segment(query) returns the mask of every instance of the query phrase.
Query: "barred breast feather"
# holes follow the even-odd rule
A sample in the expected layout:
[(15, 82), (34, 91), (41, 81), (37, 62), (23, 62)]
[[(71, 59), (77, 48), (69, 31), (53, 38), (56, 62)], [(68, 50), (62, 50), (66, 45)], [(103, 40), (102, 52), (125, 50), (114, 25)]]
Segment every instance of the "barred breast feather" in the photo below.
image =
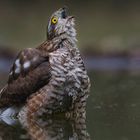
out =
[(84, 114), (86, 103), (86, 99), (87, 99), (90, 86), (90, 82), (81, 57), (77, 48), (72, 48), (71, 44), (68, 39), (63, 41), (60, 48), (55, 51), (50, 53), (49, 56), (49, 60), (51, 68), (51, 78), (48, 84), (39, 90), (36, 94), (36, 96), (32, 96), (30, 100), (29, 100), (27, 104), (27, 108), (31, 115), (34, 112), (38, 112), (38, 114), (43, 114), (43, 113), (47, 114), (67, 112), (75, 112), (76, 115), (79, 110), (83, 116)]

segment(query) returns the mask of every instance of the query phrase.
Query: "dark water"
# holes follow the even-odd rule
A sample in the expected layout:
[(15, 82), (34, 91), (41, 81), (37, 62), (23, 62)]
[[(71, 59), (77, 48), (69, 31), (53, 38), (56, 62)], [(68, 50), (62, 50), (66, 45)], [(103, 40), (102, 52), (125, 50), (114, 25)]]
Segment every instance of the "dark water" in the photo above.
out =
[(88, 102), (87, 117), (88, 117), (87, 122), (87, 127), (91, 137), (91, 139), (98, 140), (139, 140), (140, 138), (140, 75), (136, 74), (129, 73), (125, 72), (114, 73), (96, 73), (90, 75), (94, 78), (92, 78), (92, 88), (91, 95)]
[[(26, 131), (21, 124), (17, 122), (13, 126), (8, 125), (3, 122), (0, 123), (0, 140), (12, 140), (31, 139), (32, 135), (32, 139), (43, 140), (43, 139), (54, 140), (54, 139), (59, 140), (90, 140), (88, 139), (95, 140), (139, 140), (140, 138), (140, 79), (140, 75), (132, 72), (132, 73), (125, 71), (115, 73), (111, 72), (90, 72), (89, 74), (92, 82), (92, 86), (90, 96), (88, 100), (87, 111), (87, 119), (85, 124), (85, 122), (77, 124), (77, 123), (62, 119), (55, 119), (35, 122), (31, 122)], [(89, 133), (90, 137), (88, 136), (87, 132)]]

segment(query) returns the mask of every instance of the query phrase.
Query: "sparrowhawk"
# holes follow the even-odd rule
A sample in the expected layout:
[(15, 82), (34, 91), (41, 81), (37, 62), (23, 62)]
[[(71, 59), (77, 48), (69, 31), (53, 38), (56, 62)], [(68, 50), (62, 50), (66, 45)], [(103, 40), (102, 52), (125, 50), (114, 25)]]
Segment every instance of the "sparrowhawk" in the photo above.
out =
[(64, 113), (68, 116), (71, 115), (76, 116), (77, 114), (81, 115), (85, 115), (86, 102), (88, 95), (90, 87), (90, 81), (81, 56), (78, 47), (77, 49), (77, 44), (75, 24), (75, 18), (67, 14), (66, 8), (61, 8), (52, 14), (49, 21), (47, 29), (47, 40), (40, 45), (36, 48), (28, 48), (20, 52), (16, 58), (10, 71), (9, 76), (8, 82), (0, 92), (0, 107), (21, 106), (23, 111), (28, 115), (38, 115), (47, 114), (49, 115), (59, 113)]

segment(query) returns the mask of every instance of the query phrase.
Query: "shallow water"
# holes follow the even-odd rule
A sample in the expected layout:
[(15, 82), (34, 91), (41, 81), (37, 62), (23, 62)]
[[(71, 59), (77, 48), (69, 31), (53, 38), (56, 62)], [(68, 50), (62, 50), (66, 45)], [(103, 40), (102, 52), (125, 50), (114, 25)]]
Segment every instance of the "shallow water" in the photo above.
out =
[[(90, 72), (89, 74), (91, 78), (92, 86), (90, 96), (88, 100), (87, 109), (87, 123), (81, 123), (80, 126), (73, 122), (66, 120), (62, 119), (58, 119), (40, 120), (37, 122), (31, 122), (26, 131), (21, 124), (17, 121), (11, 126), (6, 124), (3, 122), (0, 123), (0, 139), (5, 140), (11, 140), (32, 139), (37, 139), (46, 140), (44, 139), (54, 140), (55, 137), (58, 140), (84, 140), (88, 139), (95, 140), (140, 140), (140, 93), (139, 95), (140, 87), (140, 75), (135, 73), (129, 73), (126, 71), (121, 71), (116, 73), (110, 72)], [(88, 136), (87, 132), (89, 133), (90, 137)]]

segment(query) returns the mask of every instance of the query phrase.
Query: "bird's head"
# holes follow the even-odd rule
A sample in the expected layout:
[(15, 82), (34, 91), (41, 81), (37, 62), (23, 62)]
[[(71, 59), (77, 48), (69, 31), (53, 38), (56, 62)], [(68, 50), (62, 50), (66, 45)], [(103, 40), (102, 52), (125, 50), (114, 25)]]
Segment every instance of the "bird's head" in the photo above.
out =
[(53, 13), (49, 21), (48, 26), (47, 36), (49, 40), (53, 39), (53, 38), (58, 36), (64, 33), (71, 37), (75, 37), (76, 35), (76, 31), (74, 26), (75, 24), (74, 22), (75, 20), (73, 16), (68, 16), (67, 12), (67, 8), (63, 7), (65, 8), (61, 8), (57, 11)]

